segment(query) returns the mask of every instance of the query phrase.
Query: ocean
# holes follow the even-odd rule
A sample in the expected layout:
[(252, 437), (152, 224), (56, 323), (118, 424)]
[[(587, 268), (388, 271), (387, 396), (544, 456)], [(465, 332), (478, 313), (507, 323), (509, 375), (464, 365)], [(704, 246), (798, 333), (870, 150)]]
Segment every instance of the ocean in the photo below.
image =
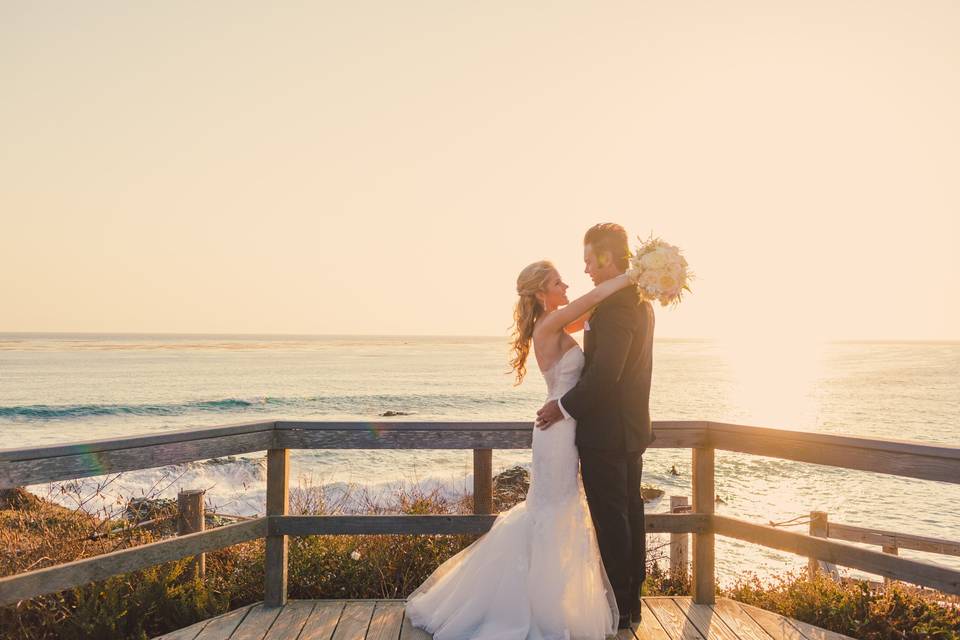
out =
[[(516, 387), (506, 369), (506, 338), (473, 337), (0, 334), (0, 429), (5, 447), (17, 448), (267, 419), (465, 421), (494, 420), (529, 421), (542, 403), (546, 388), (535, 369)], [(960, 343), (795, 343), (786, 336), (778, 343), (659, 339), (656, 343), (651, 407), (654, 420), (700, 420), (955, 445), (960, 432)], [(831, 521), (960, 540), (960, 486), (723, 452), (717, 452), (717, 512), (762, 523), (805, 520), (811, 510), (827, 511)], [(174, 497), (179, 489), (207, 489), (208, 510), (246, 515), (264, 512), (264, 469), (260, 453), (227, 461), (205, 461), (30, 489), (35, 493), (92, 510), (114, 510), (127, 499), (147, 494)], [(453, 496), (471, 490), (472, 454), (462, 451), (293, 451), (291, 484), (298, 488), (326, 486), (332, 495), (386, 497), (398, 487), (415, 485)], [(805, 559), (718, 537), (718, 578), (726, 584), (748, 571), (766, 578), (804, 567)], [(652, 449), (644, 456), (644, 481), (664, 489), (667, 495), (647, 506), (650, 512), (667, 511), (670, 495), (690, 495), (690, 450)], [(529, 465), (530, 451), (494, 451), (494, 473), (513, 465)], [(901, 550), (901, 554), (960, 568), (960, 558)], [(388, 410), (405, 415), (382, 419)]]

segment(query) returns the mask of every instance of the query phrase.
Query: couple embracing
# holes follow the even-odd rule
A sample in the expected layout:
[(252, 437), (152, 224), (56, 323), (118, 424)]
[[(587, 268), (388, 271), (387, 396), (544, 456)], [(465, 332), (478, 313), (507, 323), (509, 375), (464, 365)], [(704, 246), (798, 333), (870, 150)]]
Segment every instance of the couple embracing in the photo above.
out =
[[(590, 228), (584, 238), (585, 271), (597, 286), (570, 303), (566, 295), (567, 286), (550, 262), (540, 261), (525, 267), (518, 277), (512, 364), (518, 382), (523, 379), (531, 345), (548, 390), (547, 401), (537, 414), (533, 435), (531, 482), (526, 500), (499, 515), (488, 533), (439, 567), (408, 599), (407, 614), (414, 625), (431, 632), (436, 640), (538, 640), (601, 639), (640, 620), (640, 591), (645, 575), (645, 541), (644, 508), (640, 493), (642, 454), (653, 438), (649, 414), (654, 312), (627, 274), (630, 253), (624, 228), (607, 222)], [(568, 334), (583, 330), (584, 349)]]

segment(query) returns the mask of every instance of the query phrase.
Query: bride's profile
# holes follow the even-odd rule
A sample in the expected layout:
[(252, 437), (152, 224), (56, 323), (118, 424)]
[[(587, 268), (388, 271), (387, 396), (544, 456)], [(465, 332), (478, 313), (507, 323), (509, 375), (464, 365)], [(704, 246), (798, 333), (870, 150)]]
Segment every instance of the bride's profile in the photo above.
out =
[[(406, 610), (412, 624), (433, 634), (435, 640), (598, 640), (617, 632), (619, 610), (602, 564), (579, 473), (579, 460), (575, 442), (576, 421), (570, 418), (555, 423), (549, 430), (533, 429), (531, 480), (526, 500), (499, 514), (489, 532), (443, 564), (409, 596)], [(568, 303), (565, 284), (550, 261), (538, 261), (524, 268), (518, 276), (511, 363), (517, 384), (522, 383), (531, 346), (547, 385), (548, 399), (558, 398), (576, 384), (584, 364), (583, 352), (570, 334), (584, 327), (588, 312), (607, 297), (631, 284), (625, 274), (604, 282), (580, 298)]]

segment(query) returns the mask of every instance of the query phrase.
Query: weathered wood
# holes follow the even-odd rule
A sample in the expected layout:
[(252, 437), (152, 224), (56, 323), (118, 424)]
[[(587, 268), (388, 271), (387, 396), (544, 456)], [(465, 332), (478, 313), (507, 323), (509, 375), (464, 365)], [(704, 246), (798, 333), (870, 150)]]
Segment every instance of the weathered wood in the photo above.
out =
[(208, 625), (201, 631), (196, 640), (227, 640), (242, 622), (253, 605), (250, 605), (227, 613), (221, 616), (212, 619)]
[(264, 517), (254, 520), (222, 527), (153, 543), (21, 574), (0, 578), (0, 606), (47, 593), (51, 593), (147, 567), (263, 537), (267, 531), (267, 522)]
[(143, 469), (264, 450), (272, 446), (274, 435), (270, 430), (142, 446), (134, 448), (107, 450), (54, 457), (7, 461), (0, 464), (0, 489), (5, 488)]
[(298, 638), (303, 630), (306, 622), (316, 606), (316, 602), (311, 600), (301, 600), (299, 601), (289, 601), (283, 608), (266, 635), (263, 640), (288, 640), (292, 638)]
[(715, 423), (709, 423), (708, 431), (710, 442), (718, 449), (858, 470), (952, 483), (960, 483), (960, 447), (939, 446), (899, 441), (873, 439)]
[(492, 449), (474, 449), (473, 454), (474, 477), (473, 514), (489, 514), (493, 513), (492, 500), (493, 487), (492, 476)]
[[(814, 537), (827, 538), (829, 529), (828, 516), (827, 512), (818, 511), (814, 511), (810, 513), (809, 531), (809, 535)], [(808, 561), (808, 574), (812, 579), (820, 569), (820, 560), (815, 557), (810, 557)]]
[(635, 623), (633, 629), (637, 638), (641, 640), (671, 640), (671, 637), (659, 622), (644, 598), (641, 601), (641, 622)]
[(207, 619), (194, 624), (190, 626), (157, 637), (153, 640), (195, 640), (201, 631), (209, 624), (211, 620)]
[(860, 569), (864, 571), (960, 595), (960, 571), (928, 562), (889, 555), (859, 547), (852, 544), (814, 537), (724, 516), (714, 515), (713, 520), (715, 533), (807, 557), (812, 556), (839, 565)]
[[(670, 533), (670, 539), (669, 554), (670, 572), (674, 575), (687, 575), (689, 568), (689, 535), (680, 533)], [(691, 510), (686, 496), (670, 496), (670, 505), (671, 513), (687, 513)]]
[[(883, 553), (896, 556), (899, 555), (898, 547), (894, 546), (884, 545), (881, 549)], [(894, 581), (890, 578), (886, 577), (885, 576), (884, 581), (885, 584), (889, 584)]]
[(173, 430), (135, 436), (79, 441), (63, 444), (0, 449), (0, 462), (23, 461), (25, 460), (86, 455), (109, 451), (127, 449), (137, 449), (149, 446), (181, 443), (196, 440), (210, 439), (226, 436), (259, 432), (273, 432), (275, 421), (257, 422)]
[(848, 636), (821, 628), (798, 620), (790, 619), (790, 623), (809, 640), (855, 640)]
[(401, 629), (404, 614), (404, 602), (384, 602), (378, 601), (375, 606), (374, 612), (367, 631), (365, 640), (399, 640)]
[[(286, 603), (288, 582), (288, 538), (284, 534), (271, 532), (268, 527), (265, 555), (265, 603), (269, 606), (280, 606)], [(269, 449), (267, 456), (267, 475), (266, 512), (268, 517), (282, 517), (287, 515), (289, 504), (289, 449)]]
[(375, 606), (373, 602), (348, 602), (344, 608), (333, 636), (332, 640), (365, 640), (365, 636), (370, 623)]
[(270, 627), (277, 618), (281, 610), (281, 607), (268, 607), (261, 603), (253, 606), (243, 620), (230, 637), (230, 640), (262, 640)]
[[(710, 530), (697, 533), (693, 536), (693, 573), (691, 587), (694, 604), (713, 604), (715, 600), (715, 547), (714, 534), (711, 526)], [(712, 518), (715, 506), (714, 450), (695, 448), (692, 452), (692, 472), (693, 512)]]
[(739, 640), (737, 636), (715, 612), (712, 605), (704, 604), (697, 604), (687, 599), (677, 599), (673, 601), (687, 618), (707, 640)]
[(333, 634), (336, 629), (345, 605), (345, 602), (330, 601), (316, 602), (316, 606), (307, 620), (300, 635), (298, 640), (331, 640)]
[(714, 611), (740, 640), (770, 640), (770, 635), (735, 602), (727, 598), (719, 598), (714, 606)]
[[(204, 499), (205, 490), (185, 490), (178, 493), (177, 535), (180, 536), (198, 532), (205, 530)], [(190, 571), (194, 578), (204, 579), (205, 575), (205, 554), (202, 553), (194, 557)]]
[(430, 640), (433, 638), (430, 634), (423, 630), (413, 626), (411, 621), (405, 613), (401, 628), (400, 640)]
[(704, 637), (687, 618), (672, 598), (654, 597), (643, 598), (643, 601), (672, 640), (704, 640)]
[(775, 640), (808, 640), (797, 628), (792, 625), (790, 620), (777, 614), (755, 607), (737, 602), (735, 603), (755, 621)]
[[(367, 534), (374, 535), (395, 534), (418, 535), (453, 535), (485, 533), (493, 524), (497, 516), (493, 515), (391, 515), (387, 516), (357, 515), (353, 516), (289, 516), (269, 518), (268, 531), (273, 535), (301, 536), (312, 535), (346, 535)], [(707, 531), (709, 527), (709, 516), (698, 514), (648, 514), (645, 518), (646, 530), (651, 533), (670, 533), (674, 532), (691, 533)]]
[(884, 546), (922, 551), (946, 555), (960, 556), (960, 542), (946, 539), (908, 534), (843, 524), (831, 523), (829, 529), (829, 537), (833, 539)]
[[(411, 449), (526, 449), (532, 445), (532, 422), (440, 422), (434, 423), (412, 422), (353, 422), (281, 421), (276, 423), (276, 446), (294, 449), (316, 448)], [(653, 424), (656, 440), (651, 446), (655, 448), (686, 448), (703, 445), (706, 440), (705, 422), (658, 422)]]

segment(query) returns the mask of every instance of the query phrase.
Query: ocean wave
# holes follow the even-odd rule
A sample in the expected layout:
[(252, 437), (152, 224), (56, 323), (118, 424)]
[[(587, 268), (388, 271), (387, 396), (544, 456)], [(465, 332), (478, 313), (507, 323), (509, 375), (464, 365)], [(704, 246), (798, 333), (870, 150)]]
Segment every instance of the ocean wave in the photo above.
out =
[(296, 410), (299, 414), (356, 413), (364, 415), (414, 415), (421, 413), (490, 404), (513, 404), (519, 401), (518, 397), (506, 395), (479, 398), (475, 395), (463, 394), (422, 394), (400, 395), (388, 395), (230, 398), (188, 401), (176, 403), (134, 404), (85, 404), (0, 406), (0, 419), (27, 421), (77, 420), (95, 417), (137, 416), (178, 416), (214, 413), (237, 414), (274, 412), (282, 410)]

